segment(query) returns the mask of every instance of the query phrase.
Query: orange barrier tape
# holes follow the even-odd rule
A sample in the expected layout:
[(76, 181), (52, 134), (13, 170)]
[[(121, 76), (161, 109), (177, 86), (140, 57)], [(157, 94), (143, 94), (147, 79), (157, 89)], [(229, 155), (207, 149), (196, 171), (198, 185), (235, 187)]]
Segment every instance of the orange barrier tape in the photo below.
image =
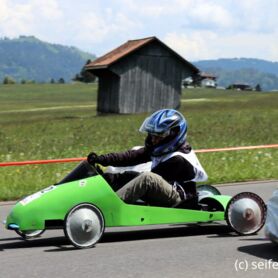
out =
[[(84, 160), (87, 158), (85, 157), (82, 157), (78, 158), (70, 158), (60, 159), (40, 160), (27, 161), (13, 162), (6, 162), (0, 163), (0, 167), (11, 166), (18, 166), (36, 164), (41, 164), (60, 163), (75, 162)], [(201, 153), (218, 152), (229, 151), (257, 149), (270, 148), (277, 148), (278, 144), (273, 144), (271, 145), (266, 145), (252, 146), (232, 147), (223, 148), (205, 149), (195, 150), (196, 153)]]
[(86, 159), (86, 157), (82, 157), (84, 158), (71, 158), (59, 159), (41, 160), (26, 161), (14, 162), (8, 162), (0, 163), (0, 167), (11, 166), (19, 166), (35, 164), (42, 164), (59, 163), (74, 162), (81, 161)]
[(267, 145), (251, 146), (233, 147), (222, 148), (208, 149), (195, 150), (196, 153), (201, 153), (214, 152), (231, 151), (240, 150), (244, 150), (268, 148), (277, 148), (278, 146), (278, 144), (270, 144), (272, 145)]

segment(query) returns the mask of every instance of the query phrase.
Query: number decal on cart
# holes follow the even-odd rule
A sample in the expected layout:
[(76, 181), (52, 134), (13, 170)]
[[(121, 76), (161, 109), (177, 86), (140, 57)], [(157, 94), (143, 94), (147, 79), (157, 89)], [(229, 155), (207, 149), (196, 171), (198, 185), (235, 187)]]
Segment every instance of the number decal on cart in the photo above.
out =
[(39, 198), (43, 195), (55, 189), (57, 187), (53, 185), (51, 186), (46, 188), (40, 191), (26, 197), (22, 200), (20, 202), (23, 206), (26, 205), (31, 202)]

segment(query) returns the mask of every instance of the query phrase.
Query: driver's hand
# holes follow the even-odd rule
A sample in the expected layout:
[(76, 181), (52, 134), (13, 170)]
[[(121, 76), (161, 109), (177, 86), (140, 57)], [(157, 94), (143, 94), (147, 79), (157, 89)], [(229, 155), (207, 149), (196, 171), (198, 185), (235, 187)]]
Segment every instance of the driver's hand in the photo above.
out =
[(96, 153), (92, 152), (88, 154), (90, 155), (87, 156), (87, 160), (89, 164), (93, 165), (97, 163), (98, 163), (98, 155)]

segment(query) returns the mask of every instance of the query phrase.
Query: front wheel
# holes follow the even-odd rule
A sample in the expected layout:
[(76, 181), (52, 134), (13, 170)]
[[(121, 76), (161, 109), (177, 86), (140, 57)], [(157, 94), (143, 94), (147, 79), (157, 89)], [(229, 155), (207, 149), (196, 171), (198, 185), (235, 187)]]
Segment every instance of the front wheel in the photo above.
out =
[(104, 232), (104, 219), (102, 214), (100, 210), (94, 206), (90, 204), (84, 203), (86, 204), (80, 204), (70, 210), (65, 219), (65, 223), (64, 230), (66, 236), (75, 247), (80, 248), (89, 248), (95, 245), (100, 239)]
[(257, 195), (253, 193), (249, 192), (243, 192), (238, 194), (231, 198), (231, 199), (227, 205), (225, 213), (225, 218), (227, 223), (234, 231), (240, 235), (251, 235), (257, 233), (265, 224), (267, 208), (263, 200)]
[(22, 238), (27, 240), (30, 239), (38, 237), (46, 230), (28, 230), (24, 231), (16, 230), (16, 233), (22, 237)]

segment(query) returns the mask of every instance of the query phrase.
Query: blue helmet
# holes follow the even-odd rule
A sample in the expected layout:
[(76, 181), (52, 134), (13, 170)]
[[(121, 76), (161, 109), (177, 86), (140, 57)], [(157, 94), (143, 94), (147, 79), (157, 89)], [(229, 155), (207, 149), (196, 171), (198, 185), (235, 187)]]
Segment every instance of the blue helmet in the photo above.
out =
[[(151, 156), (159, 156), (175, 151), (186, 141), (187, 129), (187, 123), (185, 119), (181, 113), (173, 109), (163, 109), (153, 113), (152, 115), (146, 118), (139, 130), (141, 132), (145, 132), (150, 135), (146, 138), (145, 146), (151, 149)], [(157, 136), (164, 138), (160, 143), (152, 146), (148, 137), (152, 135)]]

